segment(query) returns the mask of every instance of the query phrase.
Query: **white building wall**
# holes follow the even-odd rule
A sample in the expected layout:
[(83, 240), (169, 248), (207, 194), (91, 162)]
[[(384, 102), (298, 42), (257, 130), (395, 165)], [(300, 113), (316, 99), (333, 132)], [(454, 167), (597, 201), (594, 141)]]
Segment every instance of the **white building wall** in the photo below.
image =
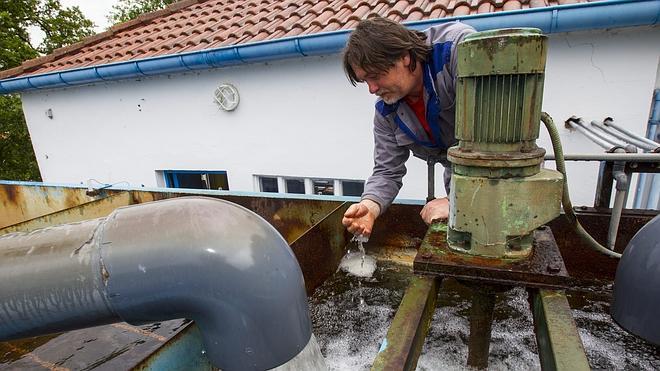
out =
[[(344, 76), (339, 55), (333, 55), (235, 67), (44, 91), (23, 93), (24, 110), (44, 182), (85, 183), (90, 179), (105, 183), (127, 182), (132, 185), (159, 186), (157, 170), (227, 170), (230, 190), (255, 191), (254, 174), (349, 179), (366, 179), (371, 172), (373, 143), (371, 131), (374, 97), (369, 95), (365, 86), (352, 87)], [(565, 153), (597, 153), (603, 151), (580, 135), (563, 128), (563, 121), (574, 114), (588, 121), (611, 116), (619, 123), (640, 134), (645, 132), (660, 52), (660, 27), (635, 28), (551, 35), (543, 108), (559, 123)], [(592, 205), (597, 175), (597, 163), (570, 163), (568, 173), (574, 205)], [(400, 198), (424, 199), (426, 195), (426, 163), (411, 157)], [(240, 104), (234, 112), (223, 112), (213, 101), (213, 90), (224, 81), (233, 84), (240, 91)], [(543, 128), (540, 144), (550, 150), (550, 142)], [(445, 192), (438, 179), (436, 189), (439, 195)], [(44, 113), (52, 109), (52, 120)]]

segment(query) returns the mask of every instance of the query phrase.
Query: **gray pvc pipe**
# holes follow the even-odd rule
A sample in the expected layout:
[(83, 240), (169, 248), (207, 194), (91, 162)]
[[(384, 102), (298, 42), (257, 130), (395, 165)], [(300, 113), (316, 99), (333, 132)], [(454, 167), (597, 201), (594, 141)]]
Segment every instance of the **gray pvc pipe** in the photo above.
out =
[(602, 122), (605, 126), (613, 128), (618, 131), (629, 136), (630, 137), (653, 146), (653, 149), (660, 147), (660, 144), (659, 144), (652, 140), (638, 135), (634, 133), (627, 130), (626, 129), (615, 124), (611, 118), (607, 118)]
[[(612, 210), (608, 232), (608, 248), (613, 251), (615, 247), (622, 210), (625, 206), (627, 199), (627, 195), (629, 190), (630, 180), (628, 176), (625, 172), (625, 162), (620, 162), (614, 162), (612, 175), (616, 183), (616, 189), (614, 202)], [(617, 149), (615, 153), (624, 153), (624, 149)]]
[(608, 248), (613, 251), (615, 247), (618, 231), (622, 211), (625, 206), (626, 199), (627, 194), (627, 190), (620, 190), (616, 189), (615, 197), (608, 232)]
[(617, 145), (614, 144), (597, 136), (593, 133), (588, 130), (583, 126), (579, 124), (577, 120), (568, 119), (570, 120), (565, 121), (573, 128), (579, 131), (593, 142), (606, 150), (609, 150)]
[(591, 125), (600, 129), (606, 133), (623, 141), (647, 151), (653, 151), (659, 146), (649, 144), (634, 137), (630, 137), (622, 132), (618, 132), (607, 126), (594, 120), (595, 121), (591, 121)]
[(276, 230), (257, 215), (242, 207), (222, 200), (200, 197), (186, 197), (121, 208), (116, 210), (106, 218), (48, 228), (28, 233), (14, 233), (0, 238), (0, 341), (74, 329), (121, 321), (137, 324), (180, 318), (194, 319), (200, 327), (208, 356), (215, 366), (225, 370), (240, 369), (268, 369), (284, 364), (302, 351), (311, 339), (311, 327), (302, 272), (290, 248)]
[[(623, 148), (628, 144), (624, 141), (621, 141), (616, 138), (611, 136), (588, 125), (580, 118), (575, 122), (585, 130), (593, 135), (606, 142), (611, 144), (611, 147), (619, 147)], [(629, 150), (626, 152), (637, 152), (636, 148), (633, 150)], [(631, 148), (635, 146), (631, 146)]]

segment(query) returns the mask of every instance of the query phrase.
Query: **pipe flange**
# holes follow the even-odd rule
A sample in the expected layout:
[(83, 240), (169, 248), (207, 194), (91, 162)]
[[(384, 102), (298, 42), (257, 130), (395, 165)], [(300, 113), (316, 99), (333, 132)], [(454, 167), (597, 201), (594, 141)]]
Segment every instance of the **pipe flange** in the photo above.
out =
[(546, 151), (542, 148), (536, 148), (528, 152), (493, 152), (467, 151), (463, 150), (459, 147), (453, 147), (448, 150), (447, 158), (451, 162), (457, 165), (492, 168), (507, 168), (530, 167), (538, 166), (543, 162)]

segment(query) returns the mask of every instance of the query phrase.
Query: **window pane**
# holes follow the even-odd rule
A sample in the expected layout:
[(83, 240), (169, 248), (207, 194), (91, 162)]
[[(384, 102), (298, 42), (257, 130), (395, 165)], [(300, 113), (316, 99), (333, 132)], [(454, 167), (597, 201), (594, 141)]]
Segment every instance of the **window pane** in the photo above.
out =
[(210, 189), (214, 189), (229, 190), (228, 183), (228, 178), (226, 173), (224, 174), (207, 174), (207, 178), (210, 183)]
[(287, 179), (285, 180), (286, 184), (286, 192), (288, 193), (301, 194), (305, 194), (305, 190), (304, 181), (303, 179)]
[(205, 183), (203, 182), (201, 174), (197, 173), (177, 173), (173, 175), (176, 176), (178, 180), (178, 188), (206, 189), (207, 187)]
[(314, 194), (321, 195), (334, 195), (334, 181), (332, 180), (326, 180), (316, 179), (314, 180), (313, 181), (313, 188)]
[(364, 181), (342, 181), (342, 185), (343, 193), (344, 196), (361, 196), (364, 190)]
[(273, 177), (260, 177), (261, 192), (270, 192), (277, 193), (278, 189), (277, 178)]

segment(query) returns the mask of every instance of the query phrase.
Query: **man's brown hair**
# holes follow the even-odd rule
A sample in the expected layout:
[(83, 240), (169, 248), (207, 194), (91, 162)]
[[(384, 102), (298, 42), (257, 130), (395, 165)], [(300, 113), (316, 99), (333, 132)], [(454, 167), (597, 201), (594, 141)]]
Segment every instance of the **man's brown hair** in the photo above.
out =
[(387, 72), (401, 58), (408, 54), (411, 60), (410, 70), (414, 71), (418, 61), (425, 62), (432, 48), (426, 43), (426, 35), (421, 32), (408, 29), (400, 24), (377, 15), (373, 15), (359, 23), (351, 35), (344, 50), (343, 57), (343, 68), (352, 85), (362, 81), (356, 75), (353, 66), (359, 67), (369, 74), (379, 74)]

